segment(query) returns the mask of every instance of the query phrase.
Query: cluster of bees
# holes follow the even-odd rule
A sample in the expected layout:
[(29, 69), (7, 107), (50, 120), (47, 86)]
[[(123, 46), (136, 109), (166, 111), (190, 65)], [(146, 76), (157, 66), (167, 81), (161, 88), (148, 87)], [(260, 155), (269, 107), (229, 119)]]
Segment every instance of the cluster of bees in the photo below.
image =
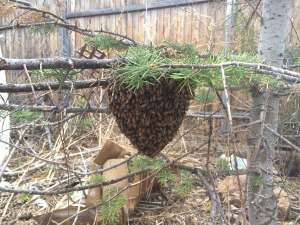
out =
[(191, 95), (187, 88), (180, 89), (178, 82), (165, 78), (161, 78), (160, 82), (156, 82), (152, 84), (147, 85), (142, 88), (135, 91), (130, 90), (117, 82), (113, 83), (108, 87), (109, 103), (110, 110), (113, 114), (120, 129), (131, 142), (138, 150), (139, 152), (152, 157), (158, 153), (172, 140), (179, 128), (185, 115), (185, 113), (188, 108)]

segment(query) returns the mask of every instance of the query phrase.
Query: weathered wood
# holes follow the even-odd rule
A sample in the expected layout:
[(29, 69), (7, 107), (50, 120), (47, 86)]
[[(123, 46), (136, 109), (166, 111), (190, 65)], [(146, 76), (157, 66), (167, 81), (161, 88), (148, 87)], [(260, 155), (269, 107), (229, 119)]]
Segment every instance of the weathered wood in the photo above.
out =
[(176, 7), (193, 5), (198, 4), (202, 4), (214, 1), (212, 0), (178, 0), (176, 1), (171, 0), (167, 1), (159, 2), (154, 2), (150, 4), (148, 4), (147, 9), (145, 5), (135, 4), (137, 5), (130, 5), (124, 8), (125, 7), (119, 8), (106, 8), (87, 11), (81, 12), (74, 12), (66, 14), (66, 18), (69, 19), (87, 17), (97, 16), (112, 15), (128, 13), (139, 12), (149, 10), (147, 11), (153, 10)]
[(0, 70), (23, 70), (25, 64), (28, 70), (41, 69), (39, 68), (46, 69), (62, 68), (69, 69), (89, 69), (110, 68), (115, 63), (121, 60), (117, 59), (104, 59), (100, 60), (90, 59), (68, 58), (61, 57), (53, 58), (28, 59), (12, 59), (4, 58), (0, 57)]
[(41, 91), (58, 90), (59, 88), (64, 89), (83, 89), (97, 87), (101, 86), (104, 87), (108, 85), (110, 81), (108, 80), (110, 79), (100, 79), (98, 80), (94, 79), (89, 79), (91, 80), (87, 80), (67, 81), (63, 82), (65, 83), (53, 82), (36, 83), (30, 84), (0, 84), (0, 93), (6, 92), (9, 93), (31, 92), (32, 92), (32, 86), (34, 89), (34, 91)]

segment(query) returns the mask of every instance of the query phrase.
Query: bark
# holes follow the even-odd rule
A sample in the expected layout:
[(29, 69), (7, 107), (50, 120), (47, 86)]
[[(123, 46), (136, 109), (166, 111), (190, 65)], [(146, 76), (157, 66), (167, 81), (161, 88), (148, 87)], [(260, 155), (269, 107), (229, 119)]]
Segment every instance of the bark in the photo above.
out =
[[(249, 160), (249, 170), (247, 186), (247, 197), (249, 221), (251, 225), (275, 225), (277, 218), (277, 208), (276, 199), (273, 193), (273, 164), (274, 152), (276, 141), (276, 136), (269, 130), (265, 128), (264, 124), (276, 131), (278, 126), (279, 98), (273, 94), (272, 90), (260, 92), (255, 87), (252, 92), (253, 100), (252, 110), (250, 116), (253, 121), (260, 119), (262, 120), (261, 124), (253, 126), (250, 133), (251, 137), (249, 143), (255, 146), (250, 153)], [(283, 56), (285, 45), (285, 38), (287, 33), (288, 19), (288, 0), (264, 0), (263, 5), (263, 23), (261, 29), (260, 39), (258, 51), (265, 59), (268, 64), (275, 65), (279, 67), (283, 65)]]

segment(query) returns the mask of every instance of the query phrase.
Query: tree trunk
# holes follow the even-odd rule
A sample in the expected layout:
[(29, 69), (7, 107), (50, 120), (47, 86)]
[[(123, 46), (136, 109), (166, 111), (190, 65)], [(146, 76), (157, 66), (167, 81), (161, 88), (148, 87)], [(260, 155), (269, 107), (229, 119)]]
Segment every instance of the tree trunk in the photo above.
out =
[[(251, 121), (262, 120), (262, 123), (252, 127), (250, 134), (249, 142), (255, 146), (250, 153), (249, 160), (249, 170), (247, 186), (247, 197), (249, 221), (251, 225), (275, 225), (277, 218), (277, 208), (276, 199), (273, 193), (273, 164), (274, 150), (276, 142), (276, 137), (269, 131), (265, 129), (264, 125), (270, 126), (273, 130), (277, 130), (278, 124), (279, 98), (273, 94), (272, 90), (259, 91), (258, 88), (253, 88), (252, 94), (253, 102), (251, 113)], [(288, 0), (263, 0), (263, 18), (260, 36), (258, 51), (265, 59), (267, 64), (279, 66), (283, 66), (283, 56), (288, 24)]]

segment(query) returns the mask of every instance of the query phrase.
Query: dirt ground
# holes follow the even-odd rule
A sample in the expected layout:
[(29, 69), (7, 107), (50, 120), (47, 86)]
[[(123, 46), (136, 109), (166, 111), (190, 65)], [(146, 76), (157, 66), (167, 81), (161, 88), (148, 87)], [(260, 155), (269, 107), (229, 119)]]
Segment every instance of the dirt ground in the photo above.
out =
[[(179, 199), (173, 196), (170, 190), (166, 189), (162, 191), (153, 191), (148, 199), (143, 199), (139, 204), (134, 213), (129, 219), (129, 224), (142, 225), (157, 225), (161, 224), (172, 225), (180, 225), (209, 224), (212, 206), (209, 194), (202, 180), (198, 176), (194, 176), (196, 182), (192, 190), (183, 199)], [(37, 224), (31, 219), (32, 215), (39, 215), (52, 210), (63, 196), (50, 196), (42, 197), (17, 194), (1, 193), (0, 206), (1, 224), (5, 225), (16, 224), (24, 225)], [(30, 159), (24, 154), (18, 153), (9, 166), (12, 171), (24, 171), (14, 176), (4, 176), (6, 182), (24, 187), (29, 186), (41, 189), (54, 188), (61, 181), (65, 180), (65, 184), (71, 184), (74, 179), (69, 179), (68, 174), (62, 171), (56, 170), (50, 166), (45, 166), (30, 171), (33, 167), (38, 167), (39, 163), (38, 161)], [(207, 121), (194, 118), (185, 120), (173, 142), (169, 144), (163, 152), (168, 158), (173, 159), (200, 145), (207, 137), (208, 130), (209, 125)], [(235, 151), (239, 155), (244, 155), (247, 148), (243, 140), (244, 133), (240, 132), (236, 138), (235, 142), (222, 142), (220, 138), (216, 137), (212, 138), (212, 144), (210, 149), (205, 148), (192, 154), (189, 154), (180, 161), (181, 164), (193, 168), (205, 168), (209, 159), (209, 166), (212, 170), (216, 170), (215, 160), (223, 153)], [(285, 220), (280, 222), (280, 224), (300, 224), (300, 181), (299, 177), (290, 178), (282, 177), (275, 177), (276, 185), (281, 187), (287, 192), (290, 204)], [(69, 145), (70, 145), (68, 154), (78, 153), (78, 148), (91, 152), (83, 157), (87, 160), (94, 155), (97, 149), (99, 130), (95, 129), (92, 132), (84, 131), (72, 139), (68, 137)], [(240, 224), (242, 212), (241, 209), (229, 204), (224, 200), (224, 196), (220, 194), (225, 217), (230, 217), (232, 224)], [(115, 141), (130, 146), (128, 141), (123, 135), (117, 134), (118, 130), (109, 117), (105, 121), (106, 126), (102, 128), (105, 133)], [(34, 146), (35, 149), (43, 148), (45, 136), (37, 138), (40, 134), (40, 130), (35, 130), (26, 134), (27, 145)], [(71, 165), (82, 166), (80, 153), (77, 156), (69, 158)], [(45, 209), (37, 205), (36, 199), (44, 199), (48, 206)], [(216, 187), (225, 177), (215, 176), (214, 182)], [(49, 152), (45, 149), (42, 155), (45, 156)], [(216, 222), (220, 224), (220, 219), (217, 215)], [(103, 135), (103, 141), (107, 136)], [(110, 131), (108, 127), (112, 127)]]

